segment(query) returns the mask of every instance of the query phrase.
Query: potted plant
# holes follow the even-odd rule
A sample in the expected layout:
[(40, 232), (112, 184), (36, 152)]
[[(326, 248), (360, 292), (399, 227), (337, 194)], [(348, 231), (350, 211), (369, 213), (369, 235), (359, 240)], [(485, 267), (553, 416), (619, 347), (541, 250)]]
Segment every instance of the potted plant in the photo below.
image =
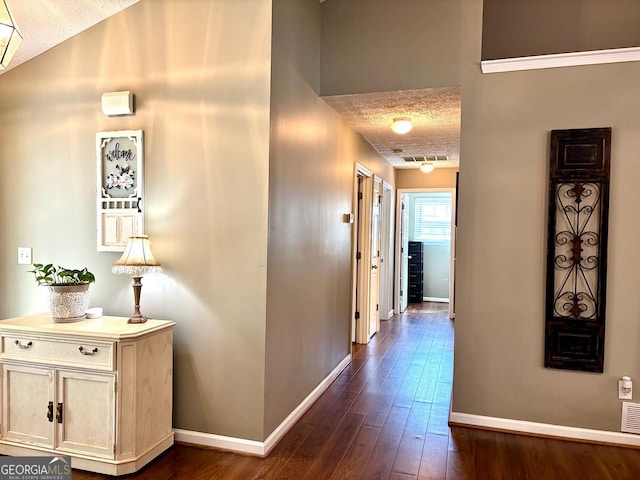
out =
[(95, 275), (88, 271), (86, 267), (80, 270), (66, 268), (49, 264), (33, 264), (34, 269), (28, 272), (33, 273), (38, 284), (49, 287), (50, 291), (50, 308), (54, 322), (70, 322), (84, 319), (86, 311), (89, 306), (89, 285), (95, 281)]

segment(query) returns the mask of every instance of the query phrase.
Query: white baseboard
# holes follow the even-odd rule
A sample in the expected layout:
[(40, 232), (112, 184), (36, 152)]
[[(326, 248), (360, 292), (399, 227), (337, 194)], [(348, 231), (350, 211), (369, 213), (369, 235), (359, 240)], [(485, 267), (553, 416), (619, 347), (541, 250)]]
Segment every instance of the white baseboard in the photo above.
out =
[(580, 428), (567, 426), (548, 424), (470, 414), (454, 412), (450, 412), (449, 417), (450, 425), (466, 426), (517, 433), (549, 437), (554, 437), (577, 441), (582, 441), (605, 444), (612, 444), (625, 446), (640, 447), (640, 435), (629, 434), (625, 433)]
[(640, 60), (640, 47), (625, 48), (555, 54), (533, 56), (481, 61), (481, 69), (484, 74), (493, 73), (573, 66), (590, 65), (636, 61)]
[(267, 438), (264, 442), (250, 440), (239, 438), (179, 429), (174, 429), (175, 435), (175, 441), (216, 448), (222, 450), (263, 457), (267, 456), (285, 434), (327, 389), (342, 371), (351, 361), (351, 355), (347, 355), (338, 365), (284, 420)]
[(423, 301), (426, 302), (430, 302), (447, 303), (449, 302), (449, 298), (437, 297), (423, 297)]

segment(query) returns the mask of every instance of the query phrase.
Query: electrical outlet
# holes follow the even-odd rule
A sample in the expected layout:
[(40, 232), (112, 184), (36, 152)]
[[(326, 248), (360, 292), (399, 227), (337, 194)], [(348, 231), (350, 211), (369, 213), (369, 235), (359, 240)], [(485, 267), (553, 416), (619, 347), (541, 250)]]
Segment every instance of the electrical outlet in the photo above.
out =
[(18, 264), (32, 265), (32, 249), (29, 247), (18, 247)]
[(632, 398), (632, 384), (629, 380), (629, 387), (627, 388), (623, 388), (623, 380), (619, 380), (618, 383), (618, 395), (619, 399), (627, 400), (631, 400)]

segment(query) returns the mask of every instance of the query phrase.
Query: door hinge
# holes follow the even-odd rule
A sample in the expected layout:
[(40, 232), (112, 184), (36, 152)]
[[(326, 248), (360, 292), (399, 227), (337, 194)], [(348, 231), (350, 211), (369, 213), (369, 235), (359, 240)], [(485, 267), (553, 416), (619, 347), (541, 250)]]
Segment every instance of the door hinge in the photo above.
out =
[(116, 445), (114, 442), (113, 449), (113, 454), (115, 457), (116, 453)]
[(114, 383), (114, 393), (117, 393), (117, 380), (115, 380)]
[(379, 311), (379, 304), (376, 304), (376, 311)]
[(382, 203), (383, 199), (383, 196), (381, 195), (379, 195), (378, 198), (379, 203)]
[(359, 260), (361, 259), (361, 252), (357, 252), (356, 255), (356, 259)]
[(358, 199), (361, 200), (363, 199), (363, 194), (362, 192), (358, 192)]
[(355, 314), (355, 318), (357, 321), (360, 317), (360, 312), (356, 311)]

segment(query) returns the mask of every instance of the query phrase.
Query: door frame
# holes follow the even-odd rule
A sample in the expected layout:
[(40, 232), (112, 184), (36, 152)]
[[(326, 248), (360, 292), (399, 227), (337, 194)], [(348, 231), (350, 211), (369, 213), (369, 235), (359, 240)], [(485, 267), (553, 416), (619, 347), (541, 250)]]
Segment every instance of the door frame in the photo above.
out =
[(382, 238), (383, 207), (382, 203), (383, 199), (383, 180), (374, 174), (372, 197), (371, 231), (370, 263), (371, 267), (369, 271), (370, 286), (369, 291), (369, 325), (367, 334), (369, 338), (376, 334), (380, 329), (380, 306), (382, 286), (381, 278)]
[[(449, 298), (449, 318), (455, 318), (454, 304), (455, 290), (455, 256), (456, 234), (455, 216), (456, 208), (456, 187), (444, 187), (442, 188), (413, 188), (397, 189), (396, 204), (401, 205), (403, 195), (412, 193), (451, 192), (451, 229), (450, 252)], [(401, 246), (399, 241), (396, 245), (395, 257), (396, 259), (395, 279), (394, 302), (396, 313), (401, 313), (399, 310), (400, 300)], [(396, 231), (400, 232), (402, 225), (402, 216), (400, 211), (396, 217)]]
[[(398, 191), (397, 194), (396, 225), (397, 239), (395, 257), (395, 281), (394, 283), (396, 288), (394, 292), (394, 312), (398, 314), (402, 313), (407, 308), (408, 290), (408, 280), (407, 278), (408, 272), (403, 276), (402, 273), (406, 266), (408, 271), (408, 263), (403, 257), (408, 256), (408, 242), (405, 242), (406, 236), (406, 225), (404, 224), (405, 214), (405, 205), (406, 201)], [(405, 253), (405, 246), (407, 250)]]
[[(372, 197), (374, 176), (372, 171), (356, 161), (354, 167), (353, 186), (352, 209), (354, 217), (354, 225), (352, 229), (352, 250), (351, 254), (352, 270), (351, 342), (366, 344), (370, 339), (369, 334), (369, 299), (371, 260), (370, 256), (371, 236)], [(362, 178), (362, 203), (358, 206), (358, 195), (359, 191), (358, 184), (358, 178)], [(356, 257), (360, 252), (360, 260)], [(356, 320), (356, 312), (360, 313)]]
[(392, 219), (393, 218), (394, 208), (393, 202), (394, 198), (392, 185), (383, 180), (382, 187), (381, 218), (381, 238), (380, 245), (381, 249), (380, 272), (380, 279), (381, 283), (380, 294), (380, 319), (388, 320), (393, 314), (393, 291), (394, 257), (394, 237), (395, 231)]

